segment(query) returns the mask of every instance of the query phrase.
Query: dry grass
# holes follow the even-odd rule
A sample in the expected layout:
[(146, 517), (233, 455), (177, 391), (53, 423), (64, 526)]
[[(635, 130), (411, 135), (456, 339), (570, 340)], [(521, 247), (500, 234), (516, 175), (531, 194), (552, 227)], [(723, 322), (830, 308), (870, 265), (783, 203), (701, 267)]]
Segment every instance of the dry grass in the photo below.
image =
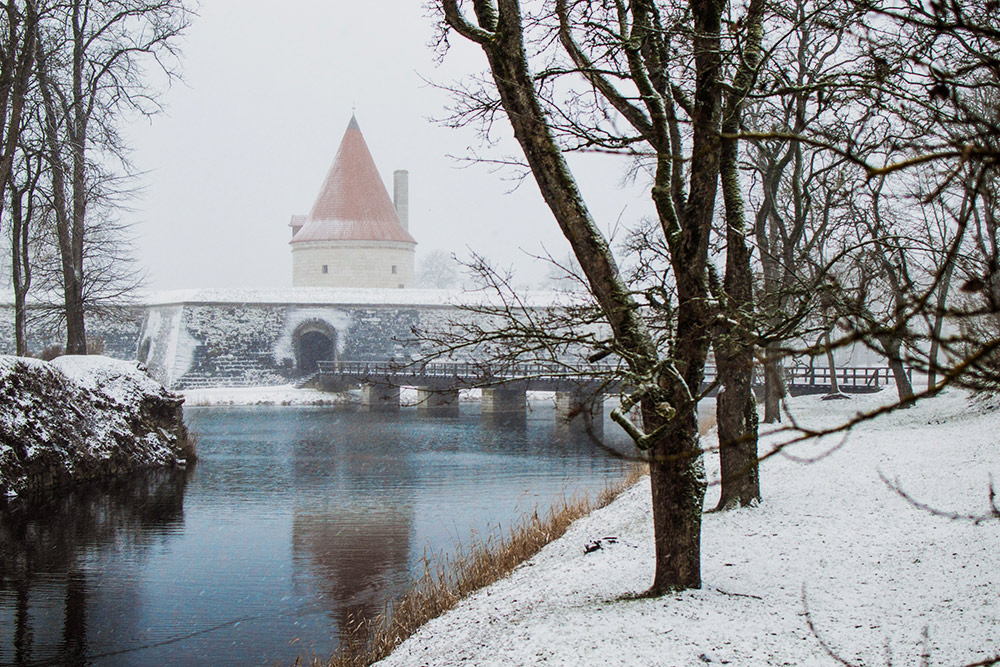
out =
[(701, 416), (699, 423), (699, 435), (703, 436), (707, 434), (710, 430), (716, 426), (717, 422), (716, 414), (714, 412)]
[(337, 653), (325, 661), (318, 658), (299, 659), (296, 664), (307, 662), (313, 666), (340, 667), (366, 667), (384, 658), (425, 623), (453, 608), (462, 598), (509, 575), (516, 567), (536, 554), (547, 544), (562, 536), (573, 522), (592, 511), (607, 505), (648, 471), (637, 465), (618, 481), (607, 486), (596, 498), (564, 499), (555, 505), (541, 518), (537, 511), (512, 528), (507, 536), (498, 539), (493, 537), (473, 545), (466, 553), (460, 549), (458, 554), (441, 562), (432, 569), (428, 564), (422, 577), (382, 614), (370, 619), (362, 619), (341, 630), (341, 644)]

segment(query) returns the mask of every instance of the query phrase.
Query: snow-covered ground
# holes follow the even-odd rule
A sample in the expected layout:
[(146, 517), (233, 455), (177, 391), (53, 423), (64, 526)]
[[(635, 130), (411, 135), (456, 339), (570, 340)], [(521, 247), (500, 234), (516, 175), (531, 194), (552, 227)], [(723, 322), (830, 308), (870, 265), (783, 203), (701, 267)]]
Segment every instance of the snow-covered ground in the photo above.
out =
[[(702, 550), (704, 588), (654, 599), (636, 599), (651, 583), (653, 553), (648, 480), (641, 482), (608, 507), (576, 523), (568, 533), (506, 579), (472, 596), (447, 615), (432, 621), (381, 664), (387, 667), (478, 665), (838, 665), (822, 648), (819, 638), (843, 659), (861, 665), (962, 665), (1000, 654), (1000, 521), (974, 522), (935, 516), (908, 503), (879, 477), (895, 480), (913, 498), (940, 510), (962, 514), (988, 514), (990, 474), (1000, 479), (1000, 412), (970, 403), (965, 393), (953, 390), (907, 411), (896, 412), (857, 427), (851, 434), (793, 448), (764, 462), (761, 473), (765, 501), (760, 507), (705, 515)], [(809, 424), (832, 424), (893, 397), (883, 394), (822, 403), (817, 396), (792, 399), (795, 417)], [(762, 439), (762, 452), (776, 445), (783, 436), (772, 434)], [(585, 555), (584, 546), (600, 539), (602, 548)], [(713, 507), (719, 490), (711, 487), (705, 505)], [(708, 459), (710, 478), (717, 470), (713, 456)], [(825, 451), (830, 453), (811, 463), (803, 461)]]

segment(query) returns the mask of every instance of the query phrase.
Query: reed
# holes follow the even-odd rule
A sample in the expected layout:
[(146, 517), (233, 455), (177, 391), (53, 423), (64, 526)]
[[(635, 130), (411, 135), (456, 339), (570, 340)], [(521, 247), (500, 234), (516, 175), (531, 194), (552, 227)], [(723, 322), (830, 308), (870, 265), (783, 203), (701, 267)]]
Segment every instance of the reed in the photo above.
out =
[(295, 663), (331, 667), (366, 667), (388, 656), (395, 648), (427, 622), (453, 608), (462, 598), (507, 576), (519, 565), (532, 557), (546, 545), (563, 535), (574, 521), (608, 504), (649, 471), (643, 466), (635, 466), (618, 481), (611, 483), (593, 499), (586, 497), (560, 500), (546, 513), (539, 515), (537, 510), (512, 527), (505, 536), (492, 536), (472, 544), (467, 550), (460, 548), (454, 556), (442, 559), (432, 566), (427, 558), (423, 575), (407, 592), (374, 618), (357, 619), (341, 629), (340, 645), (337, 652), (326, 661), (317, 657), (301, 658)]
[(717, 418), (714, 412), (710, 414), (702, 417), (699, 422), (699, 436), (706, 436), (717, 424)]

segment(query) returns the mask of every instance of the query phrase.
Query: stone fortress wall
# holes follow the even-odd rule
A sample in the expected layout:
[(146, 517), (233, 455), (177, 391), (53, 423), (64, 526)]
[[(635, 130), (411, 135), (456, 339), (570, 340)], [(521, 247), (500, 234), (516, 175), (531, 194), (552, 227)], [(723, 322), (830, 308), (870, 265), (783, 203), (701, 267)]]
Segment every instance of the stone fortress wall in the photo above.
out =
[(189, 302), (176, 304), (151, 305), (138, 344), (138, 358), (144, 361), (152, 375), (171, 388), (180, 389), (282, 385), (306, 376), (315, 370), (316, 359), (388, 359), (406, 357), (416, 346), (411, 329), (441, 307), (399, 306), (323, 303), (244, 303)]
[[(200, 290), (157, 295), (146, 304), (122, 312), (116, 320), (88, 319), (88, 337), (102, 339), (106, 356), (143, 361), (151, 375), (172, 390), (214, 387), (239, 387), (285, 385), (307, 376), (314, 370), (316, 359), (369, 360), (408, 359), (420, 354), (421, 344), (415, 340), (414, 328), (440, 328), (461, 315), (452, 292), (433, 290), (398, 290), (299, 288), (276, 290)], [(14, 354), (13, 306), (0, 303), (0, 354)], [(49, 344), (60, 344), (64, 334), (56, 328), (34, 326), (29, 334), (29, 349), (36, 355)]]

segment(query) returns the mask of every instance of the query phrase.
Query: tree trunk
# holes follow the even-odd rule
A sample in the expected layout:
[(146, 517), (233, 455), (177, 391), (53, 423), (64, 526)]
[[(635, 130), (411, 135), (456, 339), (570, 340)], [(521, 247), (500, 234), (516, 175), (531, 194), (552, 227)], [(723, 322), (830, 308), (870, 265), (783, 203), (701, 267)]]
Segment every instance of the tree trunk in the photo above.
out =
[[(656, 567), (650, 593), (660, 595), (671, 591), (701, 586), (700, 563), (700, 542), (704, 495), (706, 487), (701, 449), (698, 440), (698, 423), (696, 410), (692, 410), (685, 414), (675, 414), (676, 425), (671, 435), (658, 443), (649, 451)], [(648, 431), (658, 423), (657, 417), (644, 406), (644, 422)]]
[(15, 291), (15, 354), (18, 356), (29, 356), (29, 351), (27, 346), (26, 333), (26, 312), (25, 295), (21, 292)]
[[(720, 174), (725, 208), (726, 228), (726, 262), (721, 303), (725, 323), (718, 328), (715, 340), (715, 356), (721, 387), (717, 400), (717, 418), (721, 475), (721, 496), (716, 509), (751, 505), (761, 501), (757, 454), (758, 426), (755, 397), (752, 390), (754, 346), (749, 324), (754, 308), (750, 253), (746, 240), (744, 204), (739, 175), (739, 142), (734, 138), (723, 138), (720, 150)], [(740, 64), (728, 96), (722, 124), (722, 134), (731, 137), (740, 131), (744, 96), (751, 86), (759, 60), (763, 29), (762, 22), (764, 2), (755, 0), (749, 6), (745, 23), (746, 38)]]
[[(61, 259), (64, 301), (64, 312), (67, 336), (66, 354), (86, 354), (86, 339), (84, 314), (82, 275), (82, 266), (77, 267), (74, 234), (75, 222), (67, 211), (67, 201), (63, 179), (64, 171), (61, 167), (53, 167), (53, 206), (55, 210), (56, 225)], [(57, 155), (52, 162), (61, 164), (61, 157)]]
[(912, 406), (915, 401), (911, 381), (902, 361), (901, 352), (901, 342), (896, 339), (889, 339), (882, 337), (882, 344), (888, 360), (888, 366), (894, 378), (901, 407), (907, 408)]
[[(473, 25), (463, 16), (456, 0), (441, 0), (447, 21), (454, 29), (483, 48), (504, 109), (540, 191), (571, 247), (634, 375), (648, 380), (650, 394), (642, 399), (643, 425), (650, 433), (670, 419), (650, 447), (652, 495), (656, 557), (652, 594), (700, 586), (700, 533), (705, 485), (698, 435), (697, 406), (686, 388), (701, 386), (709, 343), (707, 325), (710, 319), (706, 270), (708, 243), (718, 178), (719, 42), (721, 4), (706, 0), (694, 0), (696, 56), (699, 70), (693, 127), (693, 149), (699, 157), (692, 168), (691, 189), (683, 226), (668, 234), (678, 291), (677, 342), (669, 371), (659, 363), (657, 350), (639, 314), (639, 309), (622, 280), (605, 238), (597, 228), (549, 126), (528, 67), (519, 7), (516, 0), (474, 3), (479, 26)], [(657, 180), (651, 191), (659, 209), (673, 206), (669, 178), (675, 155), (659, 150)], [(674, 418), (664, 416), (666, 406), (677, 410)], [(645, 6), (631, 5), (630, 11), (642, 14)]]
[(778, 423), (782, 422), (781, 409), (781, 401), (786, 395), (786, 386), (784, 380), (784, 370), (783, 361), (780, 357), (776, 345), (770, 344), (765, 349), (765, 359), (763, 363), (764, 375), (764, 389), (765, 399), (764, 422), (768, 424)]
[(827, 357), (828, 366), (828, 370), (830, 378), (831, 388), (829, 393), (824, 400), (833, 399), (846, 399), (850, 397), (845, 394), (841, 393), (838, 377), (838, 369), (831, 339), (831, 329), (825, 332), (823, 337), (825, 353)]
[(728, 379), (721, 388), (717, 398), (717, 427), (719, 442), (721, 493), (716, 510), (753, 505), (761, 500), (757, 440), (758, 422), (755, 397), (751, 388), (752, 366), (748, 366), (739, 354), (723, 362), (720, 354), (716, 350), (716, 362), (721, 376), (724, 371)]
[(914, 396), (911, 381), (901, 359), (900, 358), (890, 359), (888, 364), (894, 378), (896, 384), (898, 397), (902, 408), (906, 408), (911, 407), (914, 403)]
[(15, 353), (19, 356), (28, 356), (26, 337), (26, 296), (30, 282), (30, 266), (28, 262), (28, 233), (25, 222), (22, 197), (21, 193), (11, 183), (9, 190), (11, 197), (11, 251), (12, 285), (15, 301)]
[(67, 276), (64, 282), (67, 330), (67, 354), (87, 354), (85, 323), (83, 251), (88, 197), (88, 186), (86, 174), (88, 141), (88, 108), (83, 81), (83, 72), (85, 67), (84, 46), (85, 39), (80, 22), (80, 15), (87, 11), (78, 0), (75, 6), (73, 25), (73, 56), (72, 87), (73, 103), (71, 117), (65, 121), (70, 140), (71, 171), (72, 177), (71, 200), (72, 208), (69, 231), (69, 248), (72, 277)]
[(742, 197), (739, 190), (735, 142), (730, 142), (734, 148), (729, 151), (724, 143), (722, 154), (722, 178), (727, 215), (727, 249), (726, 270), (723, 288), (725, 313), (729, 324), (720, 327), (715, 336), (715, 360), (721, 386), (716, 407), (721, 473), (721, 495), (716, 510), (755, 504), (761, 500), (758, 466), (758, 422), (755, 397), (752, 388), (754, 358), (752, 338), (747, 326), (747, 315), (753, 309), (750, 258), (743, 231)]
[(839, 394), (840, 390), (837, 375), (837, 368), (836, 361), (832, 345), (830, 331), (828, 331), (824, 334), (825, 348), (825, 352), (827, 357), (828, 367), (828, 371), (830, 375), (831, 389), (830, 394)]
[(931, 334), (931, 343), (928, 356), (927, 390), (933, 389), (937, 385), (938, 358), (940, 350), (941, 335), (944, 321), (944, 314), (951, 282), (955, 261), (948, 261), (941, 276), (936, 302), (935, 314)]

